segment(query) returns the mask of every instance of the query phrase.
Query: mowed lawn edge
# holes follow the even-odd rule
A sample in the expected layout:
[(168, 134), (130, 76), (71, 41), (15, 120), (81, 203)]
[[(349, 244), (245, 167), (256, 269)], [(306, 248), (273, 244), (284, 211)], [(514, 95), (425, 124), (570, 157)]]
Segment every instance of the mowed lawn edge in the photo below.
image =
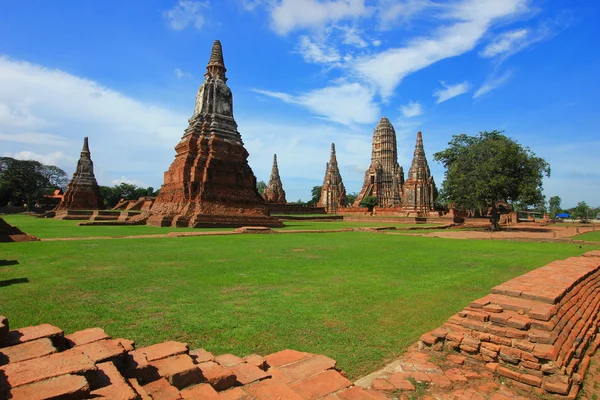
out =
[(399, 355), (423, 333), (438, 326), (473, 300), (487, 294), (491, 287), (554, 260), (581, 254), (598, 246), (545, 243), (445, 239), (350, 232), (331, 234), (257, 235), (213, 236), (205, 237), (12, 243), (0, 244), (0, 259), (15, 260), (18, 264), (0, 266), (0, 314), (8, 316), (13, 328), (49, 322), (71, 332), (93, 326), (101, 326), (112, 336), (134, 339), (139, 347), (166, 340), (186, 341), (192, 348), (203, 347), (217, 354), (232, 353), (240, 356), (255, 353), (264, 355), (287, 348), (324, 354), (336, 359), (352, 380), (376, 370)]

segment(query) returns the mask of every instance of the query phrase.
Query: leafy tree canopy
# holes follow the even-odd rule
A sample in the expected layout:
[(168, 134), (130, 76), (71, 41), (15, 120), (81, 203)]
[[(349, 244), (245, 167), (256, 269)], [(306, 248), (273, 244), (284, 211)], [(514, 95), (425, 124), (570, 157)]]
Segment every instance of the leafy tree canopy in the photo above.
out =
[(136, 185), (123, 182), (112, 187), (106, 186), (100, 186), (100, 192), (106, 207), (111, 208), (115, 206), (121, 199), (132, 200), (147, 196), (157, 196), (159, 191), (155, 191), (153, 187), (143, 188)]
[(357, 196), (358, 198), (358, 193), (356, 192), (354, 192), (346, 195), (347, 199), (348, 205), (352, 206), (356, 200)]
[(371, 212), (378, 203), (378, 201), (376, 197), (372, 196), (365, 196), (361, 201), (359, 205), (362, 207), (367, 207)]
[(34, 160), (18, 160), (8, 157), (0, 157), (0, 204), (5, 204), (10, 201), (16, 204), (26, 204), (30, 207), (44, 194), (48, 194), (57, 189), (65, 189), (68, 182), (68, 177), (66, 173), (58, 167), (50, 165), (46, 165)]
[(257, 185), (257, 190), (259, 194), (263, 195), (267, 187), (267, 184), (263, 181), (258, 181), (256, 187)]
[(548, 203), (549, 205), (549, 210), (552, 215), (553, 218), (555, 218), (556, 214), (560, 213), (561, 209), (560, 207), (561, 205), (561, 198), (558, 196), (551, 196)]
[(306, 204), (309, 206), (315, 205), (319, 202), (321, 194), (322, 186), (314, 186), (311, 191), (311, 194), (312, 198)]
[(497, 206), (499, 202), (517, 203), (523, 206), (538, 206), (543, 202), (542, 183), (543, 176), (550, 176), (550, 165), (542, 158), (538, 157), (528, 148), (521, 145), (501, 132), (495, 130), (491, 132), (484, 131), (475, 136), (462, 135), (454, 135), (447, 149), (434, 154), (434, 159), (442, 164), (446, 169), (441, 195), (443, 199), (469, 209), (492, 208), (492, 229), (498, 229)]

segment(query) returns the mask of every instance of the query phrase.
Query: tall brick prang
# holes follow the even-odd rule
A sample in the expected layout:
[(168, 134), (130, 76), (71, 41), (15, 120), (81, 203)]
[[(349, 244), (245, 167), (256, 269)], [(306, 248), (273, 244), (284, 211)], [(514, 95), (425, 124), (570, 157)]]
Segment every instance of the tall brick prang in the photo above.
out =
[(437, 190), (426, 159), (423, 144), (422, 133), (418, 131), (413, 160), (407, 178), (404, 184), (402, 199), (402, 205), (403, 211), (412, 211), (424, 214), (434, 210), (434, 202), (437, 196)]
[(55, 211), (72, 210), (102, 210), (105, 208), (94, 173), (88, 142), (88, 137), (85, 137), (83, 146), (76, 170), (70, 182), (62, 199), (55, 209)]
[(404, 175), (403, 170), (398, 163), (396, 134), (394, 128), (389, 120), (385, 117), (382, 117), (373, 134), (371, 164), (365, 173), (364, 184), (353, 206), (358, 207), (363, 198), (370, 196), (377, 198), (379, 207), (397, 207), (401, 205), (402, 188), (404, 181)]
[(321, 192), (321, 196), (318, 205), (320, 207), (324, 207), (328, 213), (336, 214), (339, 208), (347, 207), (347, 204), (346, 192), (338, 166), (335, 148), (335, 144), (332, 142), (331, 149), (330, 159), (326, 166), (326, 170)]
[(283, 225), (280, 221), (270, 216), (264, 201), (256, 189), (256, 178), (247, 162), (248, 154), (244, 146), (233, 115), (233, 104), (232, 93), (226, 82), (226, 71), (220, 42), (215, 40), (205, 74), (205, 80), (198, 90), (194, 112), (181, 140), (175, 147), (176, 153), (175, 159), (164, 176), (164, 183), (152, 208), (147, 224), (157, 226), (187, 226), (191, 227), (214, 226), (223, 226), (236, 227), (247, 225), (276, 227)]
[(280, 204), (286, 204), (285, 192), (283, 189), (278, 167), (277, 160), (277, 156), (275, 153), (274, 157), (272, 169), (269, 181), (264, 193), (263, 197), (267, 203)]

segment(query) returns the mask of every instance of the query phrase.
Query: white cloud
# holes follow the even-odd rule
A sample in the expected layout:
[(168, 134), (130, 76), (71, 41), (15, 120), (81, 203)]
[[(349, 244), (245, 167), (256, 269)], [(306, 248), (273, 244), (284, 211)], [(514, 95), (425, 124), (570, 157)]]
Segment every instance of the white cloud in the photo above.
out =
[(128, 179), (128, 178), (124, 176), (120, 176), (120, 177), (111, 181), (111, 183), (114, 187), (114, 185), (118, 185), (122, 183), (125, 183), (138, 186), (139, 187), (147, 187), (147, 186), (144, 182), (134, 179)]
[(508, 70), (503, 74), (499, 77), (493, 76), (487, 79), (479, 89), (474, 93), (473, 98), (478, 98), (487, 93), (497, 88), (501, 87), (509, 81), (513, 74), (513, 70)]
[(377, 8), (381, 28), (387, 29), (397, 23), (404, 24), (422, 12), (433, 7), (439, 7), (439, 5), (432, 1), (426, 0), (379, 0)]
[[(21, 143), (34, 144), (38, 144), (42, 143), (46, 145), (51, 145), (62, 146), (68, 143), (67, 142), (66, 138), (58, 135), (44, 133), (32, 132), (22, 132), (20, 133), (10, 134), (0, 133), (0, 141), (17, 142)], [(3, 119), (0, 115), (0, 123), (2, 123)]]
[(443, 59), (457, 56), (473, 49), (495, 20), (518, 15), (525, 10), (527, 0), (462, 0), (447, 9), (444, 18), (454, 20), (454, 23), (440, 27), (429, 36), (412, 39), (404, 47), (390, 48), (376, 55), (361, 57), (354, 66), (355, 72), (363, 79), (378, 88), (381, 96), (385, 99), (391, 96), (404, 77)]
[(512, 52), (518, 46), (526, 41), (529, 32), (525, 29), (520, 29), (501, 34), (485, 47), (479, 54), (483, 57), (490, 58), (505, 53)]
[(167, 20), (170, 27), (175, 30), (182, 30), (186, 28), (190, 25), (199, 30), (203, 27), (205, 20), (202, 10), (209, 7), (208, 1), (179, 0), (177, 4), (171, 9), (164, 12), (163, 15)]
[(283, 101), (288, 103), (297, 104), (326, 119), (335, 122), (346, 125), (372, 123), (378, 120), (380, 112), (380, 108), (374, 101), (374, 93), (367, 87), (358, 83), (340, 83), (340, 84), (310, 91), (296, 96), (290, 95), (285, 93), (262, 90), (254, 90), (257, 92)]
[(4, 155), (5, 157), (9, 157), (20, 160), (35, 160), (47, 165), (58, 165), (66, 161), (73, 161), (74, 159), (70, 157), (59, 151), (45, 154), (39, 154), (29, 151), (21, 151), (15, 153), (5, 152)]
[(188, 72), (182, 71), (181, 69), (177, 68), (175, 68), (174, 72), (176, 77), (179, 79), (184, 79), (184, 78), (188, 79), (192, 77), (192, 74)]
[(303, 57), (306, 62), (326, 64), (336, 63), (340, 61), (341, 57), (337, 49), (325, 46), (324, 44), (314, 42), (307, 36), (300, 36), (300, 38), (297, 50)]
[(381, 45), (382, 43), (382, 41), (380, 40), (373, 40), (372, 42), (373, 46), (377, 47)]
[(421, 115), (423, 114), (422, 106), (419, 102), (415, 102), (411, 101), (406, 105), (404, 105), (400, 107), (400, 109), (402, 113), (405, 118), (409, 118)]
[(465, 93), (470, 89), (470, 85), (467, 81), (457, 84), (453, 85), (449, 85), (443, 81), (439, 81), (444, 88), (445, 89), (438, 89), (434, 92), (433, 96), (438, 98), (436, 102), (438, 104)]
[(356, 19), (369, 14), (371, 9), (366, 7), (363, 0), (282, 0), (271, 5), (270, 12), (272, 29), (279, 35), (285, 35), (294, 30), (308, 28), (316, 28), (324, 26), (325, 24), (347, 19)]
[(367, 41), (363, 37), (362, 31), (355, 27), (345, 26), (337, 26), (343, 32), (343, 36), (342, 43), (359, 48), (364, 48), (368, 46)]
[(14, 113), (0, 113), (0, 148), (5, 152), (22, 157), (36, 157), (39, 161), (52, 163), (68, 171), (73, 171), (82, 146), (84, 136), (89, 136), (90, 144), (96, 175), (100, 183), (107, 183), (124, 173), (131, 171), (153, 177), (153, 182), (162, 182), (162, 175), (174, 158), (173, 145), (180, 139), (190, 114), (177, 112), (158, 106), (138, 101), (121, 93), (102, 86), (96, 82), (61, 71), (0, 56), (0, 103), (5, 105), (4, 110), (26, 110), (28, 124), (15, 124)]

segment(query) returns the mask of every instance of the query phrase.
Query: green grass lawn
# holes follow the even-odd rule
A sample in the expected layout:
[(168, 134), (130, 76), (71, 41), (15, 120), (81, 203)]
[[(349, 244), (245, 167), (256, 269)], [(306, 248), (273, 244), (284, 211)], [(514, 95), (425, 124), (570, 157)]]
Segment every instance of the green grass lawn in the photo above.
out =
[[(170, 232), (215, 231), (232, 230), (232, 228), (185, 228), (155, 227), (143, 225), (139, 226), (98, 226), (77, 226), (82, 221), (70, 220), (42, 219), (26, 215), (15, 214), (1, 216), (4, 220), (10, 224), (17, 226), (25, 232), (40, 238), (94, 237), (117, 236), (128, 236), (162, 234), (166, 234)], [(413, 226), (430, 226), (435, 224), (410, 224), (375, 222), (334, 221), (284, 221), (284, 230), (331, 230), (358, 227), (394, 226), (398, 228)]]
[(573, 239), (583, 240), (588, 241), (595, 241), (600, 242), (600, 229), (598, 229), (598, 230), (581, 234), (573, 237)]
[(0, 264), (0, 313), (8, 317), (13, 328), (48, 322), (63, 328), (67, 333), (93, 326), (102, 326), (111, 336), (132, 338), (141, 346), (172, 339), (187, 342), (192, 348), (203, 347), (216, 354), (233, 353), (241, 356), (253, 353), (265, 355), (286, 348), (325, 354), (337, 360), (352, 380), (376, 370), (399, 355), (423, 333), (436, 327), (471, 301), (488, 293), (491, 287), (553, 260), (580, 254), (600, 246), (524, 242), (452, 240), (355, 232), (324, 234), (252, 235), (44, 242), (0, 243), (0, 260), (17, 260), (18, 265)]

